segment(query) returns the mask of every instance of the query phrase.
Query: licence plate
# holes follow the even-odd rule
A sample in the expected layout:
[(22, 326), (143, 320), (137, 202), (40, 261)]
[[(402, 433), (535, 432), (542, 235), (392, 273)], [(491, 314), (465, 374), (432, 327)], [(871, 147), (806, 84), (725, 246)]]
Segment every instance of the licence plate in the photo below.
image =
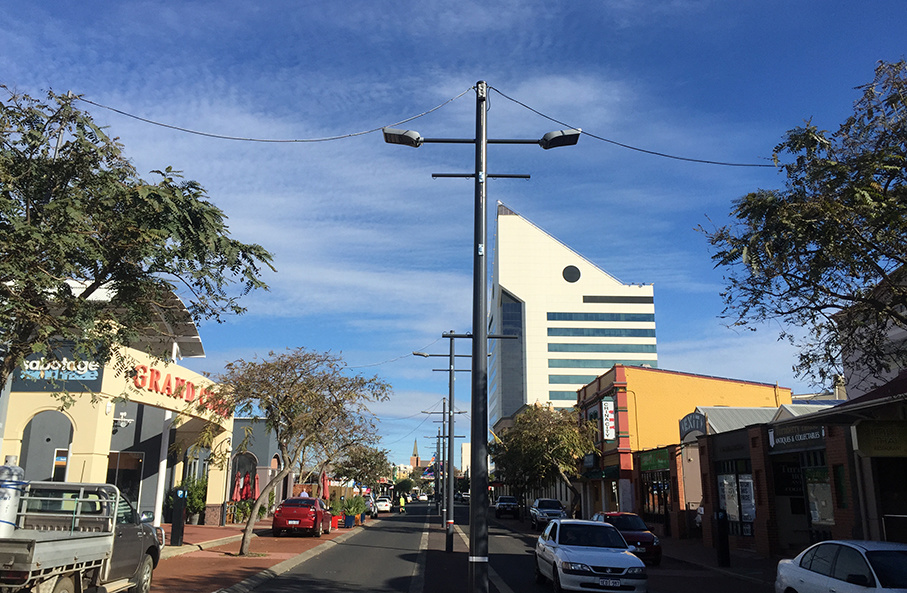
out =
[(621, 583), (620, 579), (600, 579), (600, 586), (607, 587), (620, 587)]
[(298, 525), (300, 521), (296, 520), (288, 520), (287, 523), (289, 525)]

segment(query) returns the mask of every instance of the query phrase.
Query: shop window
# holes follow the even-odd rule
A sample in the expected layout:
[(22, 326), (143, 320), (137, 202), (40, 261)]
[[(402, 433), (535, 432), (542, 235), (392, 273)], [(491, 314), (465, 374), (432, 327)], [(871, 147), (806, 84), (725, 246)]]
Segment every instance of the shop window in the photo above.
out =
[(716, 463), (718, 494), (718, 508), (726, 511), (728, 518), (730, 535), (752, 536), (756, 510), (754, 485), (749, 460), (735, 460)]

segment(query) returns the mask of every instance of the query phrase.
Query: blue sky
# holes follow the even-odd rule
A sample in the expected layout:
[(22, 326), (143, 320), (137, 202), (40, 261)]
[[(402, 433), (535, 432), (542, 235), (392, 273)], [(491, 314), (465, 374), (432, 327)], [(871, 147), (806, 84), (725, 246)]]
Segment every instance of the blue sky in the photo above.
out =
[[(483, 79), (492, 87), (488, 137), (534, 139), (562, 126), (518, 104), (597, 136), (651, 151), (704, 160), (765, 165), (786, 131), (808, 120), (832, 131), (851, 113), (857, 85), (871, 81), (876, 62), (904, 57), (905, 1), (676, 0), (419, 2), (133, 2), (54, 2), (34, 0), (0, 6), (0, 82), (21, 92), (72, 91), (96, 103), (158, 122), (217, 135), (254, 139), (299, 140), (350, 135), (328, 142), (255, 142), (217, 139), (154, 126), (90, 104), (81, 104), (120, 138), (141, 173), (171, 165), (202, 184), (228, 217), (233, 237), (261, 244), (275, 254), (277, 273), (265, 276), (272, 291), (246, 297), (247, 315), (200, 328), (208, 358), (183, 361), (190, 369), (218, 373), (227, 361), (299, 346), (339, 353), (358, 372), (378, 375), (394, 386), (393, 399), (373, 409), (381, 420), (382, 443), (395, 463), (407, 463), (415, 440), (425, 458), (433, 448), (438, 418), (420, 412), (439, 409), (448, 387), (443, 360), (413, 357), (412, 350), (446, 354), (443, 331), (471, 331), (473, 192), (471, 179), (431, 179), (431, 173), (471, 172), (475, 160), (470, 145), (427, 145), (417, 150), (384, 144), (380, 132), (357, 135), (445, 106), (405, 125), (427, 137), (473, 137), (475, 129), (475, 82)], [(776, 169), (709, 165), (653, 156), (586, 136), (575, 147), (546, 151), (530, 146), (490, 146), (488, 172), (531, 174), (531, 180), (491, 180), (488, 205), (501, 201), (623, 282), (654, 284), (660, 368), (778, 384), (802, 394), (813, 388), (790, 371), (797, 352), (777, 340), (777, 325), (750, 332), (731, 331), (720, 321), (722, 276), (712, 265), (706, 240), (694, 228), (725, 222), (733, 200), (758, 188), (781, 188), (784, 178)], [(469, 375), (459, 373), (456, 405), (469, 410)]]

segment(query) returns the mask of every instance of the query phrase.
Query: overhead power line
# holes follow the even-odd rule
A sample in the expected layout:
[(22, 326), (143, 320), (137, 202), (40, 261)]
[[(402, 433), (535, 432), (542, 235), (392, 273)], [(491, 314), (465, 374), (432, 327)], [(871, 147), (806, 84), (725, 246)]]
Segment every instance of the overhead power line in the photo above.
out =
[[(387, 127), (398, 126), (425, 116), (438, 110), (463, 96), (476, 87), (470, 87), (459, 94), (428, 110), (402, 120), (389, 124), (361, 131), (325, 137), (294, 139), (276, 139), (243, 137), (205, 132), (165, 123), (140, 116), (78, 96), (75, 99), (145, 123), (181, 132), (215, 139), (262, 143), (319, 143), (346, 139), (378, 132)], [(594, 134), (583, 128), (582, 135), (626, 149), (654, 156), (687, 162), (721, 166), (753, 168), (776, 168), (775, 164), (761, 163), (742, 163), (685, 157), (647, 149), (620, 142)], [(576, 129), (582, 127), (566, 123), (548, 115), (504, 93), (495, 87), (489, 86), (488, 88), (495, 91), (504, 98), (542, 117), (567, 128)]]

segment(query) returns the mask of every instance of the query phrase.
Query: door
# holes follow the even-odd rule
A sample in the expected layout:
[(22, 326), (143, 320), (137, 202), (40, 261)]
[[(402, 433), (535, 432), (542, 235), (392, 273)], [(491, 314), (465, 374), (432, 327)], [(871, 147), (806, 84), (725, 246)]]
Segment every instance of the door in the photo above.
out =
[(144, 555), (145, 547), (143, 536), (144, 527), (139, 523), (139, 518), (132, 505), (121, 493), (118, 502), (114, 528), (114, 541), (110, 564), (109, 580), (113, 581), (126, 578), (131, 578), (135, 573)]

